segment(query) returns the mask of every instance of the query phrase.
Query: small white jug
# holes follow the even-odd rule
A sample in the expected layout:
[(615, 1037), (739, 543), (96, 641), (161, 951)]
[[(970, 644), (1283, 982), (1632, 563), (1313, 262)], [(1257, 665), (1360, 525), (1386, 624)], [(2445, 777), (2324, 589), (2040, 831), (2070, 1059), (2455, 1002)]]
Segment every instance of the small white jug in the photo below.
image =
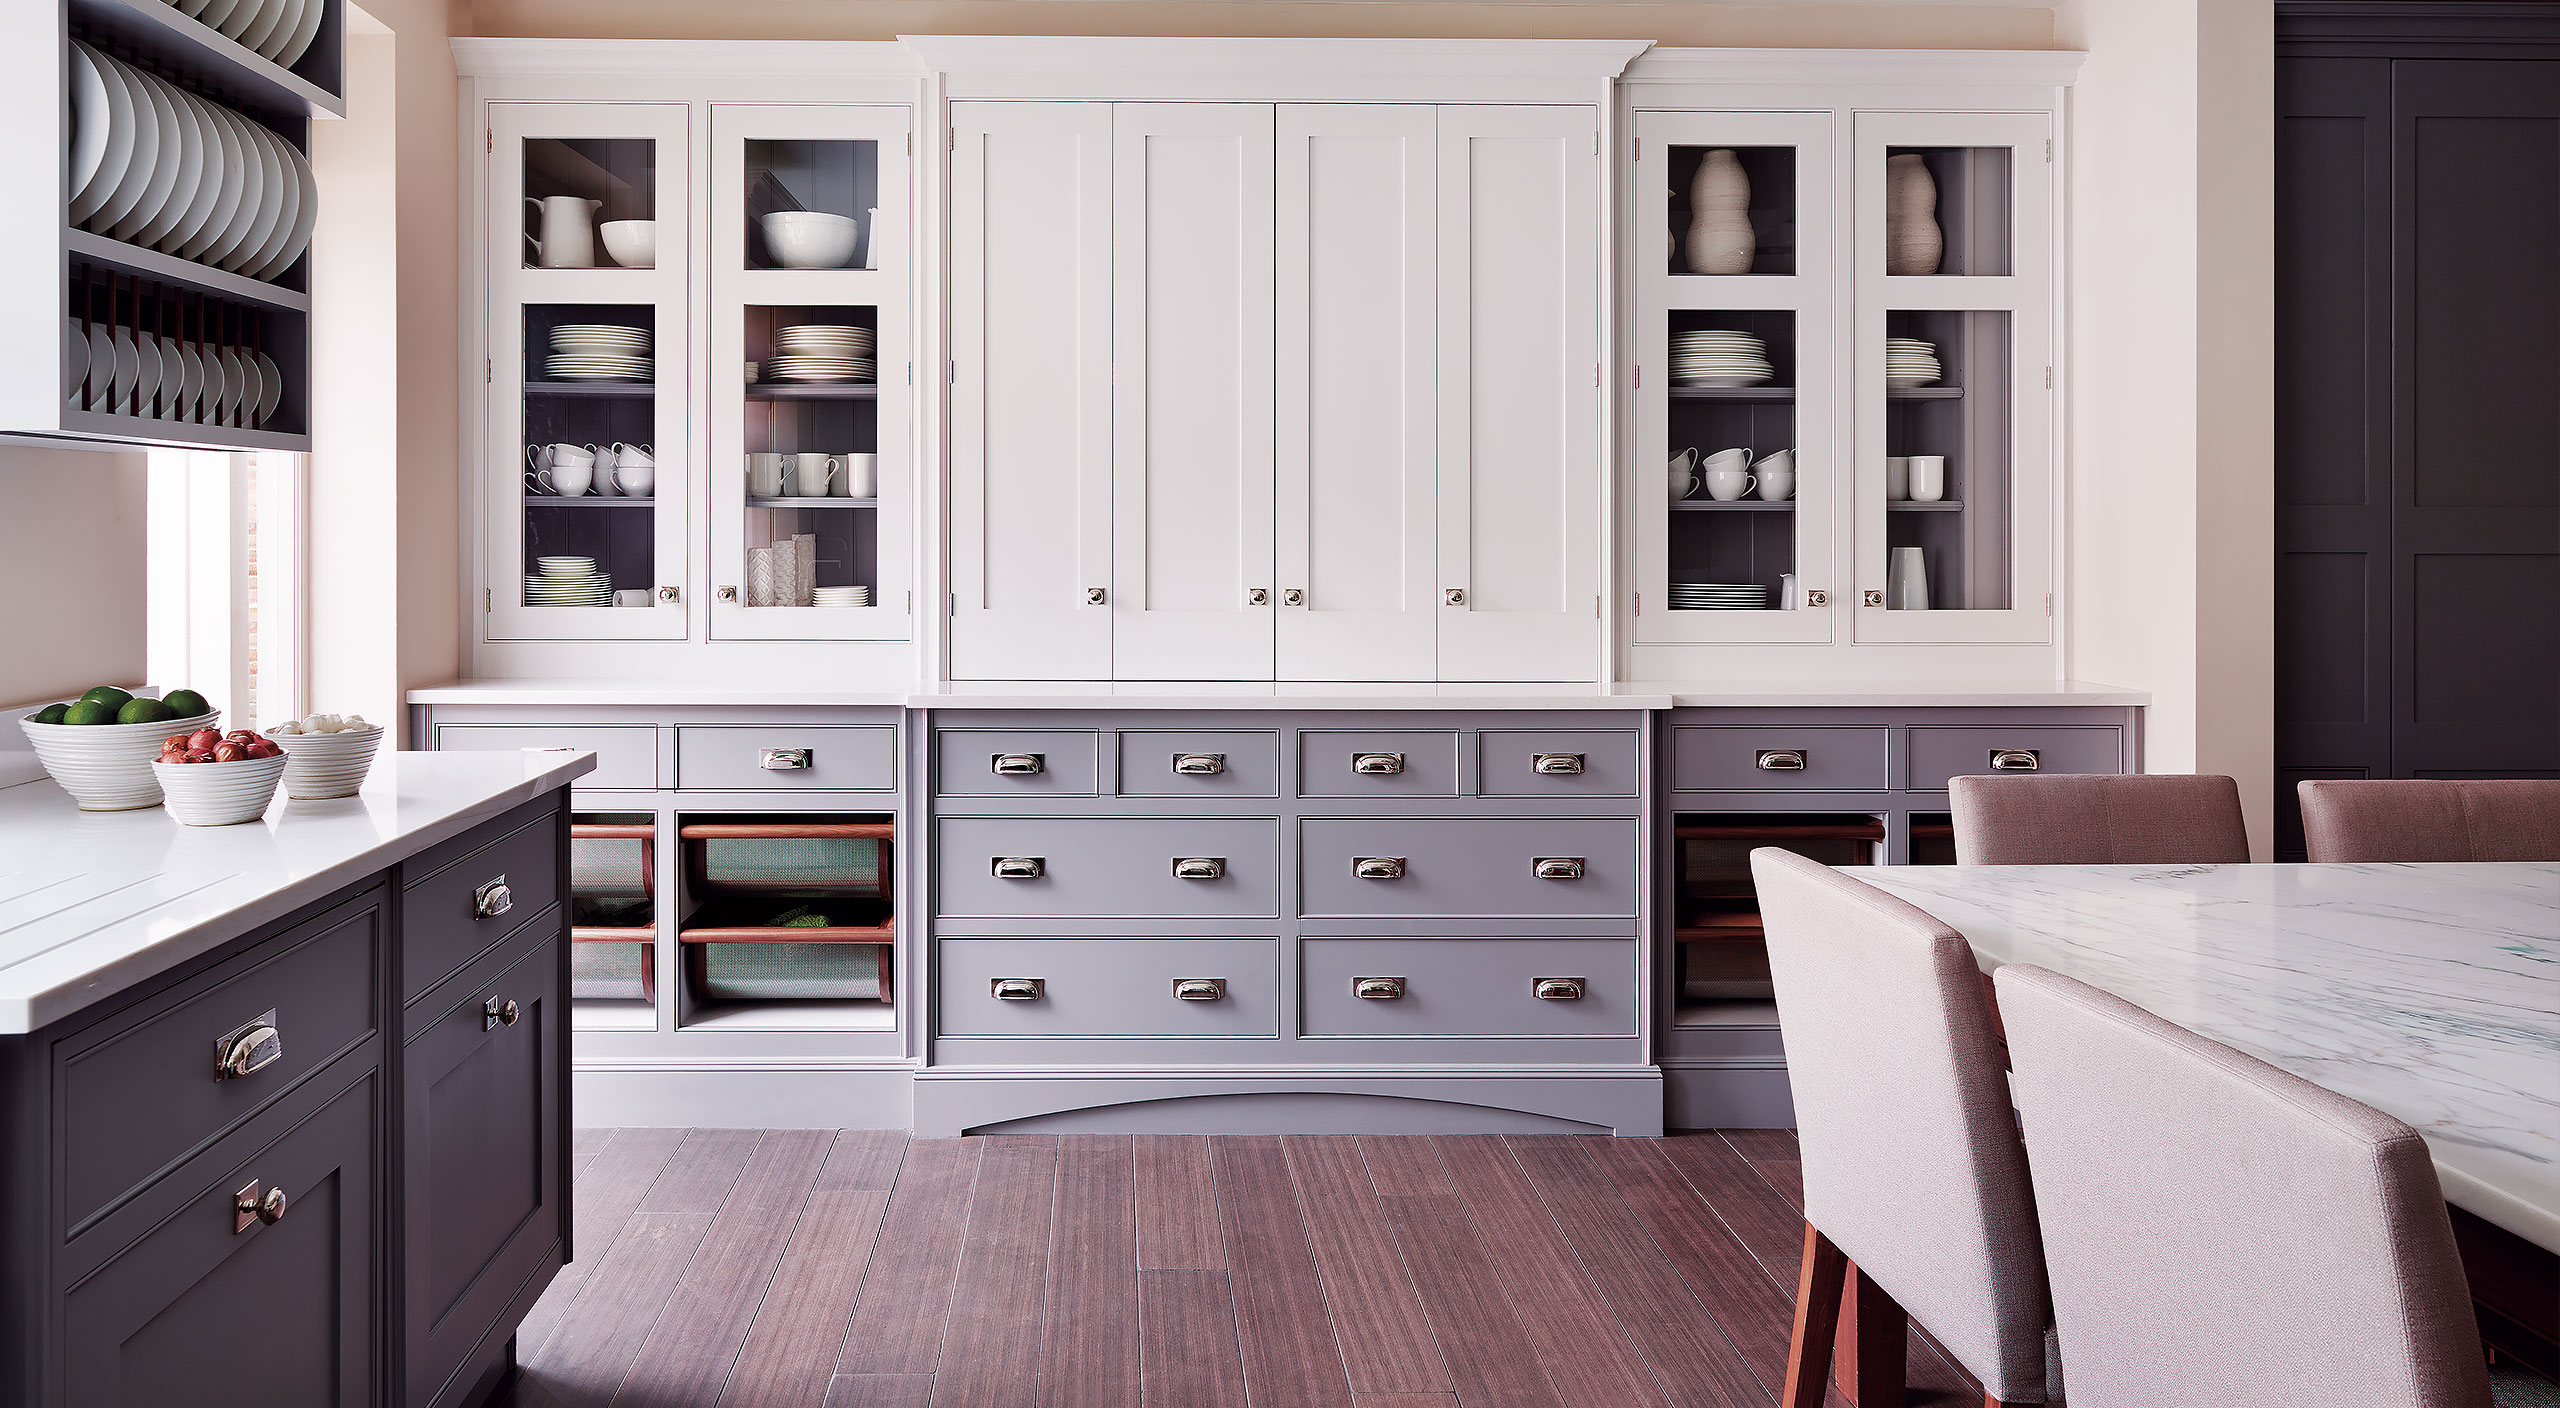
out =
[(526, 236), (534, 248), (536, 266), (544, 268), (595, 268), (595, 215), (601, 211), (602, 200), (572, 196), (528, 197), (523, 199), (539, 216), (540, 237)]

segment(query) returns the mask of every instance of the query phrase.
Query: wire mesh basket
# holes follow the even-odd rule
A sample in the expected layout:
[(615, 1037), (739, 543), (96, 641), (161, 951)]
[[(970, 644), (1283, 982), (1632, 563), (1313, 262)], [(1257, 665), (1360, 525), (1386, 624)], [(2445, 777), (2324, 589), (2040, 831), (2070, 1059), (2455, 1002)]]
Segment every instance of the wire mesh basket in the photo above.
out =
[(699, 905), (678, 933), (696, 997), (705, 1002), (892, 1001), (894, 822), (765, 819), (753, 821), (687, 821), (679, 830), (686, 860), (688, 893)]
[(655, 824), (645, 821), (615, 821), (593, 818), (572, 821), (570, 852), (571, 935), (570, 995), (574, 1001), (655, 1001)]

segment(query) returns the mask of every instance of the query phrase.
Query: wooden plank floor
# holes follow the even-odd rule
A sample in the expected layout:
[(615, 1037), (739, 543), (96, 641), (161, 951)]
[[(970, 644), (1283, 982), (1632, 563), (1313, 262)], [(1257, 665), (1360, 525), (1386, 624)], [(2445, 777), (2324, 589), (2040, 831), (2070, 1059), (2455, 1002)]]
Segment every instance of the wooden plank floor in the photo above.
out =
[[(917, 1141), (892, 1132), (582, 1130), (577, 1139), (579, 1262), (556, 1282), (519, 1335), (518, 1408), (1142, 1408), (1745, 1408), (1772, 1403), (1783, 1368), (1801, 1236), (1798, 1151), (1788, 1131), (1691, 1132), (1660, 1141), (1559, 1137), (1259, 1137), (1032, 1135)], [(1979, 1404), (1981, 1391), (1919, 1335), (1912, 1336), (1912, 1404)]]

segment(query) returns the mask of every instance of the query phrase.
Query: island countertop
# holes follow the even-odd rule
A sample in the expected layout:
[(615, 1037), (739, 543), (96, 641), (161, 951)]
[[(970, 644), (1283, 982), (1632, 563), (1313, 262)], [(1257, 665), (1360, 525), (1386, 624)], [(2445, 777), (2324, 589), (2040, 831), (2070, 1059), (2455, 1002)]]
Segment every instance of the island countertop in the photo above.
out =
[(28, 1033), (168, 970), (543, 793), (563, 788), (595, 766), (591, 752), (381, 753), (356, 797), (319, 801), (277, 800), (259, 822), (219, 827), (180, 826), (160, 807), (118, 812), (82, 812), (48, 779), (0, 788), (0, 1035)]

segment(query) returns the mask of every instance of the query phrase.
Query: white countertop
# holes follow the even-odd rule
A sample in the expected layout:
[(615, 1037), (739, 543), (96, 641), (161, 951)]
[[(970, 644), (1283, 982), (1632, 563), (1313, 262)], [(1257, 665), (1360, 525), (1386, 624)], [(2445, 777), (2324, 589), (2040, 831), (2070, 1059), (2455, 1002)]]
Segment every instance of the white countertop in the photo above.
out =
[(727, 673), (689, 679), (566, 678), (461, 680), (407, 692), (408, 704), (484, 704), (538, 706), (722, 707), (731, 706), (810, 707), (905, 707), (916, 686), (911, 682), (828, 683), (799, 680), (753, 680)]
[(2031, 962), (2092, 984), (2171, 1021), (2408, 1122), (2428, 1141), (2448, 1200), (2545, 1248), (2560, 1251), (2560, 864), (1916, 867), (1861, 868), (1856, 877), (1909, 900), (1966, 935), (1987, 970), (2007, 962)]
[(590, 752), (381, 753), (356, 798), (275, 802), (260, 822), (220, 827), (183, 827), (157, 807), (121, 812), (82, 812), (48, 779), (0, 788), (0, 1035), (30, 1032), (211, 950), (257, 927), (592, 770)]
[(1778, 708), (1787, 707), (1852, 707), (1885, 708), (2128, 707), (2147, 706), (2151, 699), (2146, 691), (2077, 680), (1932, 680), (1886, 679), (1839, 681), (1735, 678), (1726, 680), (1635, 681), (1618, 684), (1619, 690), (1667, 692), (1676, 707)]
[(409, 691), (408, 703), (537, 706), (741, 707), (891, 707), (957, 709), (1633, 710), (1685, 707), (2120, 707), (2148, 705), (2147, 692), (2069, 680), (1920, 681), (1688, 680), (1596, 684), (1320, 683), (1033, 681), (955, 682), (936, 687), (895, 683), (755, 682), (732, 677), (688, 680), (528, 679), (462, 681)]
[(1056, 682), (1020, 681), (1012, 682), (956, 682), (910, 696), (910, 707), (945, 709), (1131, 709), (1506, 710), (1651, 710), (1670, 707), (1670, 696), (1656, 689), (1564, 683), (1487, 683)]

